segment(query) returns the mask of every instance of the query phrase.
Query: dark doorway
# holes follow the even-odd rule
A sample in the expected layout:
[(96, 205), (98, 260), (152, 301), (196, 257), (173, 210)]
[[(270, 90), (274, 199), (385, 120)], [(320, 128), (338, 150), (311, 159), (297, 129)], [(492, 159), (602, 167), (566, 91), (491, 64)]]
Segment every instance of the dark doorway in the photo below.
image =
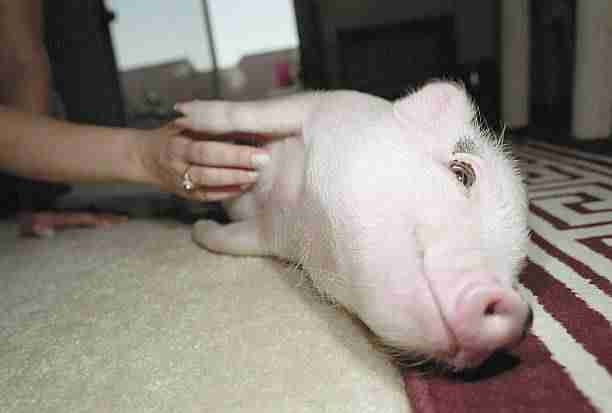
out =
[(575, 19), (576, 7), (575, 0), (539, 0), (531, 2), (531, 49), (530, 53), (531, 69), (530, 89), (531, 93), (531, 104), (530, 123), (534, 127), (566, 136), (570, 133), (572, 114), (573, 83), (575, 60)]
[(101, 125), (122, 126), (126, 123), (122, 97), (109, 26), (114, 16), (106, 8), (103, 0), (54, 0), (45, 2), (45, 36), (51, 64), (54, 87), (61, 98), (68, 119), (77, 122)]

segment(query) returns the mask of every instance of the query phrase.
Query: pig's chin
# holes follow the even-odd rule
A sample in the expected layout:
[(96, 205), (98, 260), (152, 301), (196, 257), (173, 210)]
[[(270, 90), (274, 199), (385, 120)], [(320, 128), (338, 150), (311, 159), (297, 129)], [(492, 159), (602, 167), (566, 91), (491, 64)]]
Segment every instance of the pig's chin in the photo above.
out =
[(491, 356), (491, 352), (485, 351), (473, 351), (462, 349), (449, 359), (443, 362), (448, 365), (455, 371), (459, 371), (467, 369), (471, 369), (479, 367), (482, 364)]

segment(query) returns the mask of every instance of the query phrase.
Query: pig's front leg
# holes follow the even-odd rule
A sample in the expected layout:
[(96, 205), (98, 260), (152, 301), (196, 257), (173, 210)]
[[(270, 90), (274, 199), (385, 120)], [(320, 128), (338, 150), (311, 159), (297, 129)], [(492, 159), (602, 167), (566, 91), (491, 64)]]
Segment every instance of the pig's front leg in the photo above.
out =
[(238, 221), (226, 225), (222, 225), (212, 220), (201, 220), (196, 223), (192, 232), (194, 241), (209, 250), (217, 252), (235, 255), (269, 255), (268, 246), (263, 235), (262, 229), (257, 219), (250, 219), (245, 221)]

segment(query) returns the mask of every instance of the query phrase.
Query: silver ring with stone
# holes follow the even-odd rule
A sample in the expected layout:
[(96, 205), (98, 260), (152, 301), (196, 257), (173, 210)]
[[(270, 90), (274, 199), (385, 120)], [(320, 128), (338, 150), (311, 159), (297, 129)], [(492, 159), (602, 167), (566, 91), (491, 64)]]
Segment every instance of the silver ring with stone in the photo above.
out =
[(189, 173), (189, 170), (191, 166), (188, 166), (185, 170), (182, 176), (182, 183), (183, 189), (187, 192), (191, 192), (195, 187), (195, 185)]

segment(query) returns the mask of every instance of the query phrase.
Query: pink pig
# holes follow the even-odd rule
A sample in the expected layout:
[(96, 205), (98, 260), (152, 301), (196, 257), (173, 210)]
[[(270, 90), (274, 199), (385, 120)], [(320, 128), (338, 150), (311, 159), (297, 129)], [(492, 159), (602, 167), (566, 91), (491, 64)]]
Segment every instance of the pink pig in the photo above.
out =
[(234, 103), (215, 101), (186, 103), (179, 108), (186, 115), (178, 123), (191, 129), (213, 133), (246, 132), (278, 136), (267, 144), (271, 159), (253, 190), (225, 205), (233, 222), (227, 225), (201, 220), (194, 227), (194, 240), (208, 249), (227, 254), (273, 256), (299, 263), (308, 272), (317, 289), (358, 316), (385, 346), (399, 353), (434, 360), (459, 370), (478, 366), (496, 350), (516, 346), (529, 328), (533, 312), (517, 291), (517, 276), (524, 262), (528, 237), (526, 193), (515, 162), (505, 153), (500, 142), (476, 124), (474, 106), (460, 85), (436, 81), (394, 103), (362, 93), (341, 91), (305, 94), (272, 101)]

